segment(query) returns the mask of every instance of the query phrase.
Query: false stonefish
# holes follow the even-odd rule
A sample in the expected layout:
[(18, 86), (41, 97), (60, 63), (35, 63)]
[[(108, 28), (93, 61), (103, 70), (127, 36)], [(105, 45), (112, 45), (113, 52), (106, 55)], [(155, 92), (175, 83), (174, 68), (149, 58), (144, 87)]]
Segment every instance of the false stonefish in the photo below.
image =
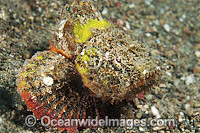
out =
[[(120, 101), (133, 99), (138, 93), (148, 90), (159, 78), (159, 68), (146, 51), (143, 45), (132, 39), (132, 37), (123, 29), (103, 18), (96, 8), (89, 2), (75, 2), (70, 5), (67, 5), (59, 12), (60, 20), (59, 24), (55, 26), (55, 31), (54, 31), (50, 46), (50, 50), (38, 53), (25, 63), (18, 77), (17, 81), (18, 91), (22, 98), (25, 102), (29, 110), (31, 110), (38, 119), (45, 115), (51, 116), (51, 118), (62, 119), (66, 118), (83, 119), (90, 115), (102, 117), (102, 110), (105, 110), (105, 104), (111, 106), (115, 103), (119, 103)], [(75, 131), (75, 130), (80, 127), (76, 126), (74, 128), (66, 127), (58, 127), (58, 129), (63, 130)]]

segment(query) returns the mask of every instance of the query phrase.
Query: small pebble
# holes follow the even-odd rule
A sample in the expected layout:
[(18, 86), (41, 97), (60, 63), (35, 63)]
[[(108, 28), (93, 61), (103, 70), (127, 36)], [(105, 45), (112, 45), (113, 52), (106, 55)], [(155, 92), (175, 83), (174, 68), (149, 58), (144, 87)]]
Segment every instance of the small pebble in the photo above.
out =
[(144, 132), (145, 131), (143, 127), (139, 127), (139, 131)]
[(102, 12), (103, 15), (106, 15), (108, 12), (108, 10), (105, 6)]
[(166, 74), (171, 77), (172, 75), (170, 72), (166, 71)]
[(16, 111), (14, 109), (11, 113), (11, 115), (10, 119), (13, 120), (14, 120), (14, 119), (16, 115)]
[(162, 88), (166, 88), (166, 85), (164, 84), (160, 84), (159, 87)]
[(129, 29), (130, 29), (130, 25), (129, 22), (126, 21), (125, 24), (126, 28)]
[(195, 53), (196, 57), (200, 57), (200, 51), (195, 51)]
[(195, 67), (194, 69), (193, 67), (193, 72), (194, 74), (199, 73), (200, 73), (200, 67)]
[(165, 13), (165, 9), (161, 8), (160, 11), (161, 14), (164, 14)]
[(149, 94), (145, 96), (148, 101), (152, 100), (153, 99), (153, 95), (151, 94)]
[(188, 110), (190, 109), (190, 104), (185, 104), (185, 109)]
[(25, 58), (28, 59), (32, 58), (31, 57), (31, 53), (29, 52), (25, 54)]
[(186, 85), (189, 85), (195, 82), (195, 78), (194, 75), (190, 75), (186, 77), (185, 80)]
[(181, 16), (179, 19), (180, 22), (183, 22), (184, 20)]
[(184, 113), (182, 112), (179, 113), (181, 114), (179, 115), (184, 116)]
[(155, 131), (158, 131), (164, 129), (165, 129), (165, 127), (161, 127), (157, 126), (158, 127), (153, 127), (154, 132)]
[(48, 86), (51, 86), (53, 83), (53, 78), (49, 77), (44, 77), (43, 80), (44, 84)]
[(139, 112), (136, 114), (136, 118), (139, 119), (142, 117), (143, 113), (144, 112)]
[(151, 33), (146, 33), (145, 35), (148, 37), (152, 36), (151, 35)]
[(157, 119), (161, 118), (161, 117), (158, 110), (154, 105), (153, 107), (152, 105), (151, 110), (154, 116), (156, 116)]
[(170, 32), (170, 25), (168, 24), (164, 24), (164, 27), (165, 31)]
[(117, 19), (117, 24), (121, 26), (125, 25), (124, 24), (124, 21), (120, 19)]
[(149, 107), (147, 104), (143, 106), (144, 108), (148, 109)]
[(145, 4), (147, 5), (151, 5), (152, 0), (145, 0)]
[(178, 121), (181, 122), (185, 121), (185, 116), (183, 112), (180, 112), (180, 115), (178, 117)]
[(137, 105), (137, 108), (141, 109), (142, 107), (143, 109), (143, 105)]
[(135, 4), (131, 4), (130, 3), (129, 8), (134, 8), (135, 6)]
[(0, 18), (6, 20), (7, 20), (8, 17), (5, 11), (3, 10), (1, 10), (0, 13)]

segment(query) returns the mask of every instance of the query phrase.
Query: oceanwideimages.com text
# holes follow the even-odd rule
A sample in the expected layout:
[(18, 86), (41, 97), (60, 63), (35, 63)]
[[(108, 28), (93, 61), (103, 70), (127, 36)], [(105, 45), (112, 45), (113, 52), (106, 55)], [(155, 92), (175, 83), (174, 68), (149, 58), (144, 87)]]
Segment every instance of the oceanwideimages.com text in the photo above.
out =
[[(92, 118), (90, 116), (86, 119), (52, 119), (48, 116), (44, 116), (41, 118), (41, 122), (42, 126), (47, 127), (47, 126), (56, 127), (96, 127), (127, 127), (129, 128), (142, 126), (141, 127), (153, 126), (151, 127), (160, 126), (166, 126), (171, 127), (171, 126), (175, 127), (176, 123), (176, 120), (174, 119), (150, 119), (152, 120), (144, 119), (111, 119), (107, 116), (106, 115), (104, 119), (99, 119), (98, 117)], [(36, 123), (36, 118), (32, 115), (28, 115), (25, 120), (25, 124), (30, 127), (34, 126)]]

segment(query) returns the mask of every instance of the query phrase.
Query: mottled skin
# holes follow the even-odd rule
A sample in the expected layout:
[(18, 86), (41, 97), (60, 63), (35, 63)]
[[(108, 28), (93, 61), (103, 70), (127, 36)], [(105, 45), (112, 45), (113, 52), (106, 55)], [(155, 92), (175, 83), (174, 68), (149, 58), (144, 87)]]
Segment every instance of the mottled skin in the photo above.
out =
[[(111, 106), (110, 103), (117, 103), (123, 100), (130, 100), (138, 94), (147, 90), (158, 80), (159, 68), (147, 53), (143, 45), (134, 40), (122, 29), (102, 18), (102, 17), (95, 7), (89, 2), (76, 2), (70, 5), (66, 5), (60, 12), (60, 23), (55, 28), (52, 41), (50, 39), (50, 51), (41, 52), (32, 57), (32, 59), (26, 62), (21, 71), (17, 80), (18, 91), (22, 98), (25, 102), (29, 110), (33, 111), (34, 115), (40, 120), (42, 116), (46, 115), (56, 119), (63, 118), (84, 119), (88, 116), (98, 116), (102, 117), (109, 114), (104, 114), (102, 110), (106, 109), (105, 102), (109, 102), (108, 106)], [(70, 127), (56, 127), (61, 131), (67, 129), (68, 131), (75, 132), (78, 126)]]
[[(80, 2), (82, 3), (69, 5), (63, 10), (61, 14), (66, 14), (61, 16), (62, 20), (55, 35), (55, 38), (53, 42), (52, 49), (55, 49), (59, 51), (63, 51), (63, 55), (67, 55), (75, 64), (78, 71), (82, 77), (84, 83), (89, 89), (95, 93), (97, 97), (101, 97), (103, 101), (110, 101), (111, 103), (121, 101), (125, 99), (130, 99), (137, 94), (151, 87), (158, 79), (159, 72), (159, 68), (151, 58), (146, 51), (143, 45), (138, 43), (137, 41), (132, 40), (131, 36), (122, 29), (111, 23), (103, 19), (97, 10), (90, 3), (86, 2)], [(67, 42), (66, 40), (72, 40)]]
[[(102, 113), (102, 109), (105, 104), (98, 99), (92, 96), (92, 92), (88, 88), (84, 87), (81, 81), (81, 78), (76, 70), (74, 65), (67, 59), (61, 55), (54, 52), (48, 51), (38, 53), (30, 60), (26, 62), (21, 71), (18, 78), (17, 83), (18, 87), (18, 91), (22, 98), (25, 102), (29, 110), (33, 112), (37, 119), (41, 119), (44, 116), (50, 116), (51, 119), (84, 119), (89, 116), (93, 116), (103, 117), (104, 114), (99, 114), (100, 110)], [(75, 130), (80, 127), (56, 127), (62, 131), (66, 129), (69, 131), (77, 131)], [(53, 79), (53, 84), (45, 84), (45, 77), (49, 77)], [(96, 111), (90, 111), (94, 109)]]
[(129, 36), (123, 31), (118, 29), (114, 26), (100, 31), (98, 30), (93, 30), (93, 36), (89, 41), (85, 43), (82, 51), (77, 57), (75, 61), (77, 69), (80, 73), (83, 79), (84, 84), (105, 101), (109, 100), (112, 102), (116, 101), (121, 101), (125, 99), (132, 99), (136, 94), (148, 89), (153, 83), (155, 83), (158, 77), (159, 70), (157, 66), (151, 59), (145, 49), (142, 45), (136, 42), (131, 40), (130, 36)]

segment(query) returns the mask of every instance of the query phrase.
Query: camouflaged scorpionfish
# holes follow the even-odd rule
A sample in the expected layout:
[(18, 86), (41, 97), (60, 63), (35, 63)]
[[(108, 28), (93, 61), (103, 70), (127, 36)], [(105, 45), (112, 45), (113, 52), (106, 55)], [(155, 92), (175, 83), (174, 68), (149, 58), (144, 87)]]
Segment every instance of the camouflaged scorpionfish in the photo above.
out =
[[(114, 103), (118, 103), (119, 101), (132, 99), (137, 94), (148, 89), (158, 80), (159, 68), (147, 53), (143, 45), (138, 43), (131, 38), (124, 30), (104, 19), (102, 17), (96, 8), (89, 2), (75, 2), (70, 5), (67, 5), (61, 10), (60, 15), (61, 20), (59, 25), (56, 26), (52, 41), (51, 42), (50, 51), (38, 53), (25, 63), (17, 80), (18, 90), (22, 98), (26, 103), (28, 108), (32, 111), (39, 120), (43, 115), (48, 115), (52, 118), (70, 118), (80, 119), (90, 115), (96, 116), (102, 114), (98, 112), (105, 109), (104, 102)], [(75, 128), (57, 127), (61, 130), (76, 131), (77, 127), (73, 127)]]

